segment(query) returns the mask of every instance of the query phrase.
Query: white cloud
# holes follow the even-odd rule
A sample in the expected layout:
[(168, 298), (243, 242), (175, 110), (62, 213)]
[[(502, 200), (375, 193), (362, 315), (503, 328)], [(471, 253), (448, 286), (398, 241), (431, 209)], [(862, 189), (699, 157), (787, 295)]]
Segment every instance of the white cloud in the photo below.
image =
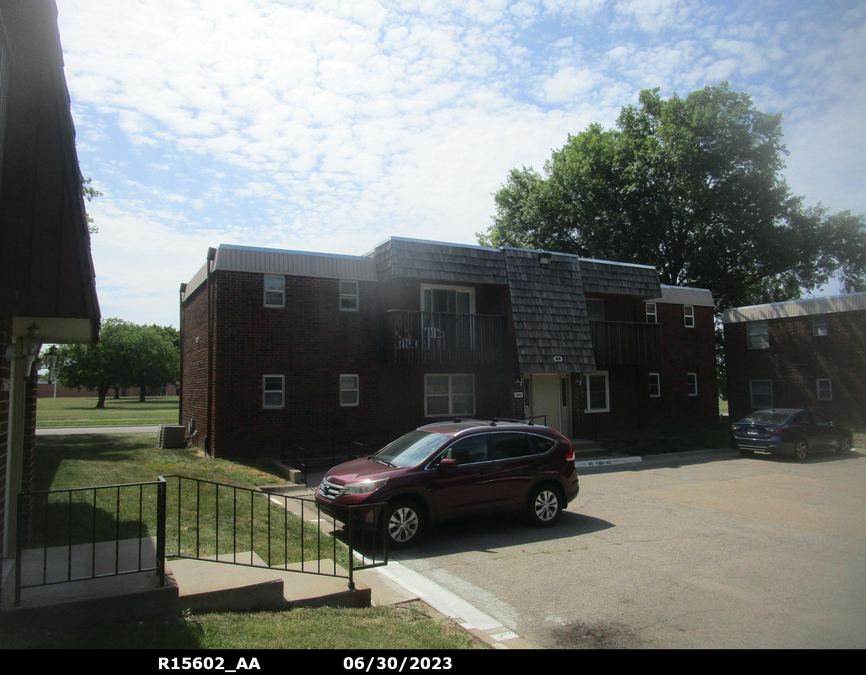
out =
[[(149, 236), (130, 265), (158, 267), (173, 278), (165, 301), (175, 310), (177, 282), (189, 279), (207, 247), (229, 242), (358, 254), (392, 234), (470, 243), (491, 222), (492, 196), (513, 166), (541, 166), (552, 151), (593, 121), (612, 126), (622, 105), (636, 102), (641, 88), (661, 87), (663, 95), (681, 94), (728, 78), (768, 112), (785, 111), (790, 179), (797, 192), (835, 208), (866, 210), (866, 197), (857, 179), (863, 175), (863, 72), (866, 17), (854, 2), (846, 11), (796, 1), (773, 16), (765, 7), (735, 0), (723, 7), (684, 0), (486, 0), (355, 0), (298, 0), (290, 4), (265, 0), (58, 0), (61, 34), (84, 174), (93, 176), (107, 195), (91, 205), (101, 231), (94, 239), (94, 256), (104, 305), (134, 295), (134, 284), (148, 276), (130, 275), (119, 263), (131, 238)], [(162, 248), (163, 244), (176, 267), (161, 267)]]

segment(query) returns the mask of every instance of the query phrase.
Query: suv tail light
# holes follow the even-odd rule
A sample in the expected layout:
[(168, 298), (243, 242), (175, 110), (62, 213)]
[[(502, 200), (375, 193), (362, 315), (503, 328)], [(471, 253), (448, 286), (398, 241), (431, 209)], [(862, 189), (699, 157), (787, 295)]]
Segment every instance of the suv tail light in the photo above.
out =
[(566, 459), (568, 461), (573, 461), (574, 459), (574, 451), (573, 444), (569, 441), (567, 441), (568, 447), (568, 449)]

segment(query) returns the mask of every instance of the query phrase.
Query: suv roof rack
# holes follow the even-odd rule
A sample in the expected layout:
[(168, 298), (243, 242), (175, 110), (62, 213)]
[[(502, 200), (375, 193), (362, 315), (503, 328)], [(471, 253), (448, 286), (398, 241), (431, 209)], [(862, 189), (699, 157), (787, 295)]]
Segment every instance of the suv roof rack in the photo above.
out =
[(460, 418), (458, 417), (453, 420), (454, 423), (463, 423), (472, 422), (491, 426), (495, 426), (499, 423), (519, 424), (523, 424), (531, 426), (536, 426), (531, 420), (525, 419), (501, 418), (495, 417), (489, 420), (482, 420), (470, 418)]

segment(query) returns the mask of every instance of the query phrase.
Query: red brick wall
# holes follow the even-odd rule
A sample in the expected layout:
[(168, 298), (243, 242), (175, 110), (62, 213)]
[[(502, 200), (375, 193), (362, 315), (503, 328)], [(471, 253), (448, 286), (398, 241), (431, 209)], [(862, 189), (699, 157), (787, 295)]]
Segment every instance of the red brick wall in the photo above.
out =
[[(376, 371), (379, 358), (376, 283), (359, 281), (359, 312), (340, 311), (338, 279), (287, 276), (285, 308), (267, 308), (263, 306), (263, 274), (219, 272), (215, 283), (214, 426), (212, 437), (214, 453), (220, 455), (278, 454), (287, 441), (317, 438), (326, 433), (364, 436), (375, 428), (378, 397)], [(285, 407), (280, 409), (264, 409), (263, 404), (263, 375), (283, 375), (285, 379)], [(340, 407), (339, 374), (359, 375), (359, 406)]]
[(203, 448), (206, 433), (208, 332), (207, 327), (207, 287), (203, 283), (183, 305), (183, 329), (181, 338), (183, 342), (183, 360), (181, 377), (183, 394), (181, 398), (180, 415), (181, 424), (188, 425), (191, 419), (194, 420), (196, 433), (194, 443)]
[[(328, 439), (339, 436), (363, 440), (386, 432), (396, 434), (438, 420), (424, 416), (424, 375), (428, 373), (474, 373), (477, 417), (522, 417), (522, 401), (512, 395), (519, 390), (516, 360), (508, 367), (459, 364), (387, 364), (381, 363), (379, 317), (383, 307), (419, 310), (420, 282), (393, 283), (359, 282), (359, 312), (339, 311), (339, 279), (286, 276), (286, 306), (280, 309), (263, 307), (263, 274), (219, 271), (211, 277), (216, 334), (214, 339), (212, 452), (218, 456), (278, 454), (286, 443)], [(184, 359), (181, 423), (195, 418), (199, 445), (203, 443), (205, 431), (207, 355), (207, 291), (203, 284), (183, 306)], [(263, 408), (263, 375), (285, 376), (285, 408), (278, 409)], [(340, 407), (339, 374), (359, 375), (359, 406)], [(476, 301), (493, 314), (507, 299), (507, 294), (499, 288), (477, 293)]]
[[(573, 415), (573, 430), (576, 437), (594, 438), (600, 433), (660, 426), (705, 426), (715, 424), (719, 415), (713, 308), (694, 306), (695, 328), (685, 327), (683, 305), (657, 302), (657, 320), (660, 326), (662, 355), (659, 363), (646, 366), (616, 366), (599, 363), (597, 369), (608, 373), (610, 411), (602, 413), (585, 413), (585, 383), (572, 382)], [(632, 301), (621, 297), (595, 296), (605, 300), (605, 320), (645, 322), (645, 303)], [(661, 396), (651, 398), (649, 392), (649, 373), (659, 373)], [(689, 396), (687, 392), (687, 373), (695, 373), (697, 377), (697, 396)]]
[[(683, 305), (657, 303), (658, 321), (661, 327), (662, 361), (658, 367), (644, 368), (642, 375), (642, 400), (647, 403), (647, 421), (649, 425), (704, 425), (718, 422), (719, 408), (717, 371), (715, 351), (715, 329), (713, 307), (694, 306), (695, 328), (687, 328), (684, 324)], [(661, 396), (657, 398), (649, 398), (649, 372), (658, 372), (660, 376)], [(697, 373), (697, 396), (688, 396), (686, 373)]]
[[(857, 428), (866, 428), (866, 319), (866, 310), (826, 314), (827, 336), (812, 336), (812, 316), (768, 320), (769, 349), (751, 350), (747, 348), (747, 322), (725, 324), (725, 345), (730, 419), (740, 419), (751, 411), (750, 380), (772, 380), (774, 407), (808, 408), (824, 415), (837, 423)], [(816, 380), (820, 378), (832, 380), (832, 401), (818, 401)]]

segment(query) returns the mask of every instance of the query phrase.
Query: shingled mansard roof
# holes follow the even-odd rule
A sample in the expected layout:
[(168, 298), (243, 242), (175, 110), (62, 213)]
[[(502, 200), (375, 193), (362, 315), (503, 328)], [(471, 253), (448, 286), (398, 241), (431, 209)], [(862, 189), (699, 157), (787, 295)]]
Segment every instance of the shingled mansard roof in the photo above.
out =
[(551, 254), (551, 263), (543, 266), (539, 264), (539, 252), (505, 247), (503, 251), (505, 257), (520, 369), (524, 372), (547, 373), (570, 372), (592, 372), (596, 370), (585, 302), (580, 262), (576, 257), (560, 254)]
[[(450, 283), (503, 285), (509, 288), (520, 368), (524, 372), (595, 372), (595, 366), (584, 293), (625, 295), (645, 299), (661, 299), (676, 293), (660, 285), (656, 270), (651, 266), (588, 259), (561, 253), (550, 253), (550, 264), (540, 264), (541, 251), (508, 247), (495, 248), (392, 237), (377, 246), (365, 256), (336, 255), (250, 247), (221, 245), (217, 250), (212, 270), (236, 271), (374, 281), (405, 277)], [(187, 285), (184, 300), (206, 280), (206, 269), (204, 265)], [(695, 290), (687, 299), (696, 300), (692, 304), (713, 303), (708, 291)]]

